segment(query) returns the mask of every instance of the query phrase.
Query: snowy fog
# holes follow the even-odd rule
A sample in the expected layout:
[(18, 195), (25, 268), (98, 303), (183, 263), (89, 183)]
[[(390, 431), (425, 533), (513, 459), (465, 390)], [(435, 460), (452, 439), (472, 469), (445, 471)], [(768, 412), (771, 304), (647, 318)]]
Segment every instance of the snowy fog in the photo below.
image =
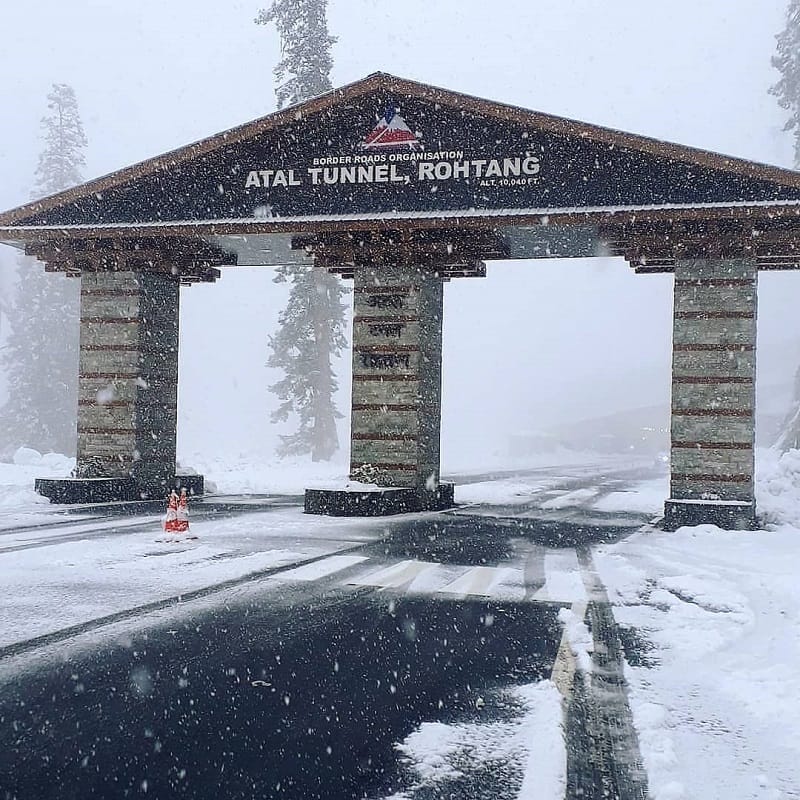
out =
[[(92, 458), (19, 447), (32, 404), (22, 392), (16, 431), (0, 416), (0, 792), (5, 798), (81, 792), (82, 781), (163, 797), (156, 782), (163, 767), (174, 796), (237, 795), (238, 765), (252, 758), (252, 776), (298, 798), (355, 796), (330, 790), (329, 775), (375, 781), (375, 797), (451, 796), (448, 784), (518, 791), (517, 797), (589, 797), (574, 780), (593, 781), (596, 796), (626, 796), (594, 781), (602, 770), (655, 799), (798, 798), (800, 592), (795, 557), (800, 532), (800, 449), (769, 449), (789, 408), (800, 357), (800, 270), (758, 274), (755, 482), (749, 387), (752, 385), (754, 263), (727, 260), (727, 277), (692, 264), (702, 279), (680, 281), (675, 319), (746, 321), (705, 340), (688, 323), (682, 350), (721, 354), (676, 370), (675, 416), (700, 417), (670, 448), (673, 275), (635, 274), (623, 258), (488, 262), (486, 275), (445, 282), (441, 440), (444, 479), (455, 482), (454, 508), (373, 519), (304, 514), (299, 499), (308, 487), (336, 492), (348, 479), (350, 388), (367, 378), (388, 394), (355, 399), (353, 482), (338, 494), (385, 498), (399, 488), (369, 473), (401, 441), (425, 471), (413, 492), (445, 497), (421, 452), (433, 440), (430, 343), (440, 300), (438, 277), (387, 257), (371, 275), (355, 245), (321, 237), (314, 255), (336, 264), (355, 264), (357, 326), (372, 323), (393, 345), (358, 346), (366, 369), (417, 361), (416, 374), (358, 372), (347, 346), (335, 362), (340, 449), (331, 464), (307, 456), (278, 461), (279, 439), (296, 431), (296, 419), (271, 421), (281, 402), (270, 390), (283, 373), (266, 365), (292, 288), (304, 278), (308, 305), (328, 301), (329, 327), (313, 319), (314, 343), (340, 341), (337, 278), (298, 268), (290, 283), (275, 283), (273, 267), (222, 267), (218, 282), (181, 288), (177, 454), (182, 473), (193, 469), (207, 477), (207, 498), (52, 507), (33, 479), (66, 476), (92, 487)], [(327, 0), (327, 26), (338, 40), (332, 49), (334, 87), (379, 71), (507, 104), (789, 168), (795, 155), (786, 115), (770, 91), (779, 73), (770, 65), (790, 0)], [(86, 181), (276, 111), (275, 73), (288, 48), (274, 17), (254, 24), (265, 0), (0, 0), (0, 212), (29, 201), (41, 185), (42, 125), (50, 110), (79, 107), (88, 145), (74, 123), (73, 161)], [(123, 455), (146, 462), (160, 421), (173, 434), (176, 273), (188, 266), (155, 235), (155, 254), (48, 251), (50, 265), (83, 268), (81, 406), (136, 408), (135, 441)], [(27, 320), (47, 320), (51, 339), (70, 344), (12, 248), (0, 244), (0, 410), (22, 370), (63, 424), (67, 381), (36, 370), (46, 361)], [(763, 530), (724, 530), (680, 521), (676, 532), (655, 529), (666, 498), (719, 520), (753, 522), (752, 488)], [(403, 134), (419, 143), (392, 100), (369, 137)], [(560, 187), (596, 187), (591, 174), (568, 155)], [(717, 307), (690, 296), (681, 311), (680, 284), (719, 287)], [(148, 275), (134, 290), (120, 276), (167, 259), (174, 274)], [(109, 354), (130, 351), (156, 358), (130, 375)], [(82, 419), (81, 432), (110, 439), (124, 424)], [(135, 323), (136, 348), (116, 330), (96, 344), (84, 332)], [(296, 357), (302, 379), (328, 378), (327, 363)], [(451, 118), (470, 128), (462, 107), (442, 116), (437, 138), (447, 140)], [(219, 174), (206, 170), (212, 191), (195, 194), (208, 217)], [(273, 194), (245, 210), (260, 219), (271, 216)], [(41, 781), (51, 793), (19, 791), (9, 781)], [(296, 329), (283, 326), (286, 351), (302, 351)], [(636, 167), (618, 185), (650, 188)], [(121, 316), (124, 295), (153, 301)], [(742, 384), (728, 406), (714, 384)], [(161, 194), (156, 214), (192, 192)], [(7, 359), (22, 337), (32, 361)], [(205, 278), (205, 257), (179, 274)], [(284, 168), (252, 170), (255, 186)], [(685, 385), (712, 385), (695, 404)], [(104, 185), (90, 199), (115, 208)], [(392, 308), (397, 315), (371, 317), (367, 307)], [(392, 417), (419, 411), (404, 430)], [(361, 431), (358, 410), (378, 413)], [(399, 379), (420, 384), (409, 400)], [(66, 137), (51, 137), (68, 163)], [(743, 489), (706, 491), (717, 480)], [(334, 125), (315, 140), (332, 146)], [(485, 118), (475, 139), (492, 139)]]
[[(704, 4), (682, 0), (663, 5), (624, 0), (610, 4), (573, 0), (548, 5), (512, 0), (496, 4), (412, 0), (396, 5), (358, 0), (330, 0), (329, 27), (335, 37), (333, 83), (339, 86), (379, 70), (491, 99), (782, 166), (791, 164), (791, 139), (782, 129), (785, 116), (768, 90), (778, 75), (769, 65), (786, 6), (784, 0), (710, 0)], [(94, 177), (276, 110), (271, 70), (280, 56), (275, 28), (252, 24), (260, 3), (144, 0), (131, 6), (92, 0), (66, 4), (57, 0), (7, 3), (3, 13), (6, 33), (0, 55), (0, 100), (5, 122), (0, 128), (0, 209), (27, 201), (40, 147), (39, 126), (50, 84), (64, 81), (75, 89), (88, 138), (86, 179)], [(512, 434), (563, 429), (564, 424), (640, 409), (650, 424), (668, 426), (672, 283), (670, 275), (635, 276), (622, 259), (589, 260), (489, 263), (488, 278), (456, 281), (446, 285), (442, 449), (444, 469), (507, 452)], [(277, 400), (266, 388), (278, 375), (266, 367), (266, 341), (285, 302), (285, 286), (273, 284), (271, 269), (229, 268), (216, 285), (198, 285), (182, 292), (178, 458), (191, 461), (196, 454), (230, 457), (273, 450), (279, 434), (291, 428), (268, 422)], [(800, 275), (763, 273), (760, 280), (758, 393), (763, 437), (784, 412), (800, 354), (800, 333), (796, 321)], [(15, 288), (13, 250), (0, 246), (0, 293), (7, 298)], [(347, 356), (336, 366), (340, 379), (339, 410), (348, 410), (350, 365)], [(340, 422), (341, 460), (347, 456), (345, 419)], [(0, 401), (6, 388), (0, 375)]]

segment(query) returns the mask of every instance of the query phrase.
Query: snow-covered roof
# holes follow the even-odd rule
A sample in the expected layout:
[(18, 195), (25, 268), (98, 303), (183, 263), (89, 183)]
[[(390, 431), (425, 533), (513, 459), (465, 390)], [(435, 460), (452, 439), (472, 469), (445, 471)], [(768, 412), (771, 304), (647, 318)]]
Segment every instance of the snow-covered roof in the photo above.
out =
[[(257, 225), (260, 230), (286, 229), (287, 225), (337, 224), (399, 221), (579, 215), (681, 212), (689, 209), (711, 213), (794, 205), (800, 202), (800, 173), (545, 114), (466, 95), (376, 72), (361, 81), (0, 215), (0, 239), (16, 239), (19, 227), (42, 235), (83, 233), (88, 229), (110, 230), (136, 228), (175, 232), (206, 227)], [(403, 141), (371, 151), (365, 144), (385, 129), (403, 132)]]

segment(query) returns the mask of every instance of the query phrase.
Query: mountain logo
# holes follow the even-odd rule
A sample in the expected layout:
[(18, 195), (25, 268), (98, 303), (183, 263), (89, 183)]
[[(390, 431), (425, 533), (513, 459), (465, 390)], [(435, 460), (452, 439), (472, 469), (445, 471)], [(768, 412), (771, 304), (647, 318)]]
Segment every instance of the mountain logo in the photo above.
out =
[(362, 150), (372, 150), (401, 149), (405, 148), (415, 150), (422, 146), (418, 138), (395, 108), (389, 108), (379, 120), (374, 128), (361, 144)]

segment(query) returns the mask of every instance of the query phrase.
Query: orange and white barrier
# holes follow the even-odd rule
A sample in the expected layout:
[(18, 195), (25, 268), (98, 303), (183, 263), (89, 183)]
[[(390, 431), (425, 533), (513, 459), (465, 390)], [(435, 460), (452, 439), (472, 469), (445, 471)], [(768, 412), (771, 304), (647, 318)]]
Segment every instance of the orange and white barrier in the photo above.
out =
[(189, 528), (188, 507), (188, 497), (185, 489), (181, 489), (181, 493), (178, 502), (177, 508), (176, 531), (183, 533), (188, 532)]
[(166, 515), (163, 519), (162, 526), (165, 532), (170, 533), (174, 533), (179, 532), (178, 523), (178, 511), (179, 499), (176, 492), (172, 490), (168, 498), (167, 510)]

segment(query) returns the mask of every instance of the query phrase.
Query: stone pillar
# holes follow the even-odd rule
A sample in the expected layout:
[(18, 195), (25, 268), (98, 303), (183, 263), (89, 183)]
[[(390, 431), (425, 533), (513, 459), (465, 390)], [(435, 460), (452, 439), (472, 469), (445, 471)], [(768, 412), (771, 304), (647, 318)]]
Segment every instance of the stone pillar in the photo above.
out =
[(754, 442), (757, 269), (755, 261), (745, 259), (709, 260), (678, 260), (675, 265), (671, 444), (671, 481), (670, 498), (665, 505), (665, 528), (673, 530), (682, 525), (712, 523), (730, 529), (749, 529), (755, 525), (754, 476)]
[(351, 456), (351, 477), (374, 481), (382, 486), (411, 488), (425, 493), (438, 491), (440, 472), (441, 365), (443, 298), (442, 280), (433, 272), (420, 266), (356, 267), (354, 276), (353, 368)]
[(107, 477), (133, 481), (140, 496), (160, 496), (175, 478), (177, 407), (179, 284), (172, 276), (138, 271), (83, 272), (81, 279), (81, 316), (77, 472), (79, 477)]

